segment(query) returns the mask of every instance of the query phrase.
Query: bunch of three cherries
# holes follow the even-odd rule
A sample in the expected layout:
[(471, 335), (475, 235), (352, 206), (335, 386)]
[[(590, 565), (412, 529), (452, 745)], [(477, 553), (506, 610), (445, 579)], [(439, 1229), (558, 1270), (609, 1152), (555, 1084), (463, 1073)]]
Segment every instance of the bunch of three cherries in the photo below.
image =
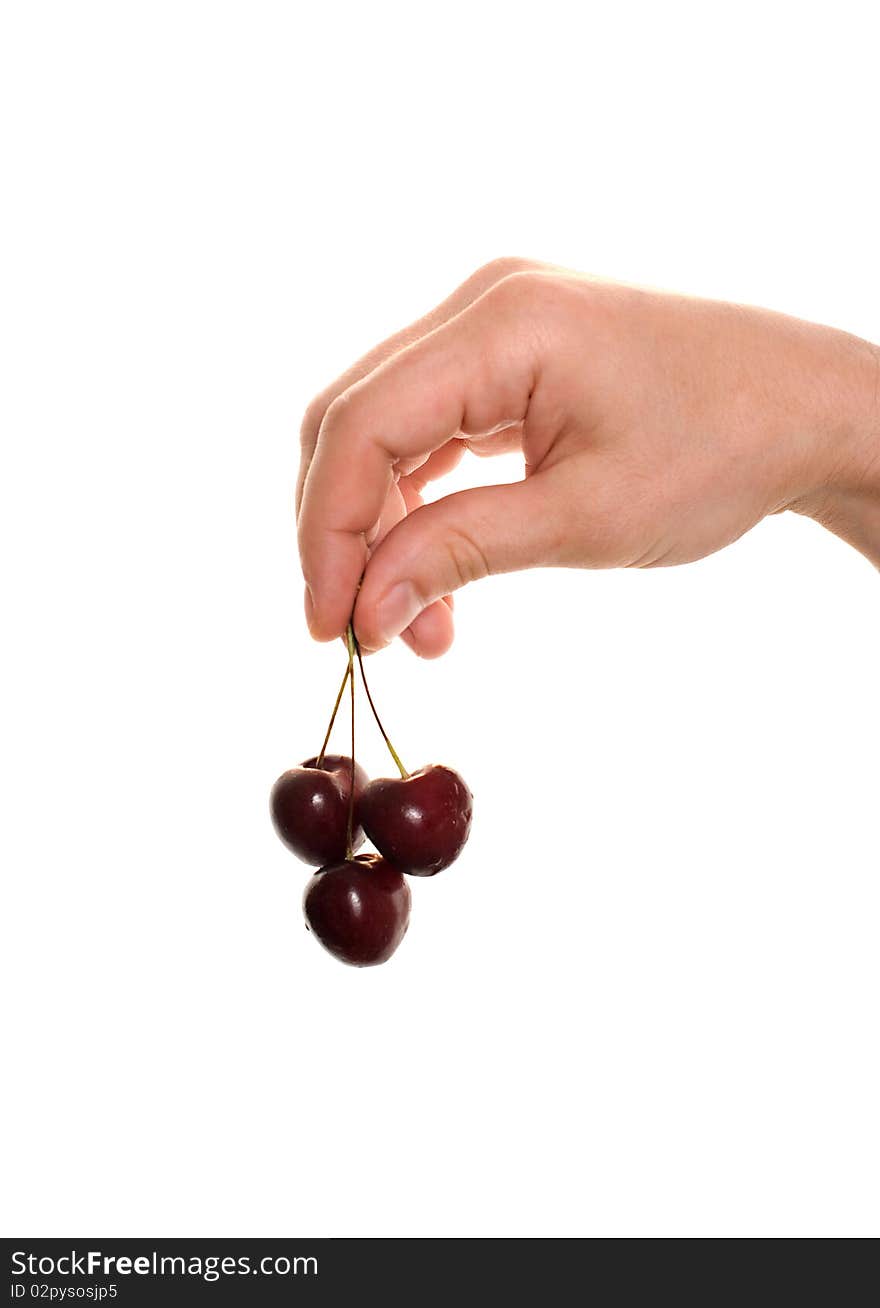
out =
[[(433, 764), (410, 773), (404, 768), (378, 716), (366, 679), (360, 648), (349, 624), (347, 665), (320, 754), (283, 773), (273, 785), (270, 800), (271, 819), (282, 842), (301, 860), (318, 868), (304, 889), (303, 908), (307, 928), (336, 959), (360, 967), (383, 963), (393, 955), (406, 933), (410, 921), (411, 893), (404, 874), (428, 878), (445, 869), (458, 857), (469, 835), (472, 815), (472, 794), (460, 774), (445, 765)], [(355, 759), (354, 736), (355, 699), (355, 656), (372, 713), (401, 776), (371, 780)], [(325, 753), (346, 685), (351, 689), (351, 756)], [(378, 853), (356, 854), (367, 836)]]

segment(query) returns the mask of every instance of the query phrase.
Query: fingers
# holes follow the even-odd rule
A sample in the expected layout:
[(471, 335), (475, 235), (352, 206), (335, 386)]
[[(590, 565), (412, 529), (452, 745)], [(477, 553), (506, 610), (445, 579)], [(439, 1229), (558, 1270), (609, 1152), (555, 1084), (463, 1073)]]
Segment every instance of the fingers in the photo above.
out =
[[(318, 639), (331, 640), (344, 631), (367, 558), (367, 539), (375, 531), (398, 468), (424, 462), (459, 432), (483, 432), (525, 421), (539, 365), (539, 337), (529, 305), (529, 289), (515, 277), (506, 279), (449, 322), (397, 354), (339, 397), (325, 415), (305, 486), (299, 525), (300, 551), (308, 592), (311, 633)], [(438, 598), (455, 587), (448, 586), (431, 598)]]
[[(392, 489), (386, 501), (375, 536), (368, 541), (371, 554), (386, 535), (408, 514), (424, 504), (416, 480), (427, 482), (429, 478), (441, 475), (460, 457), (461, 449), (458, 442), (451, 442), (429, 458), (417, 475), (401, 479)], [(445, 596), (426, 609), (400, 636), (408, 647), (421, 658), (437, 658), (448, 650), (454, 638), (454, 624), (452, 616), (452, 596)]]
[(318, 437), (320, 426), (331, 403), (340, 395), (396, 353), (452, 319), (504, 278), (516, 272), (536, 270), (544, 266), (533, 261), (514, 257), (507, 257), (494, 260), (480, 268), (439, 305), (429, 313), (383, 342), (363, 356), (312, 401), (305, 415), (301, 430), (301, 456), (296, 497), (297, 517), (300, 510), (304, 485)]
[[(381, 648), (405, 630), (419, 631), (419, 623), (438, 608), (437, 599), (470, 582), (495, 573), (558, 563), (564, 558), (567, 530), (564, 522), (563, 501), (552, 478), (537, 476), (519, 483), (462, 491), (413, 512), (390, 532), (370, 560), (357, 598), (354, 621), (359, 640), (370, 651)], [(437, 633), (426, 631), (425, 644)]]
[(421, 612), (411, 624), (400, 633), (403, 640), (420, 658), (431, 659), (439, 657), (450, 649), (454, 636), (454, 621), (450, 607), (444, 600), (438, 600)]
[(405, 495), (408, 488), (421, 493), (429, 483), (446, 475), (458, 465), (467, 447), (467, 442), (457, 439), (452, 439), (432, 454), (409, 474), (401, 477), (401, 489)]
[(471, 437), (462, 442), (471, 453), (481, 458), (491, 457), (516, 451), (522, 448), (523, 434), (523, 423), (515, 423), (496, 431)]

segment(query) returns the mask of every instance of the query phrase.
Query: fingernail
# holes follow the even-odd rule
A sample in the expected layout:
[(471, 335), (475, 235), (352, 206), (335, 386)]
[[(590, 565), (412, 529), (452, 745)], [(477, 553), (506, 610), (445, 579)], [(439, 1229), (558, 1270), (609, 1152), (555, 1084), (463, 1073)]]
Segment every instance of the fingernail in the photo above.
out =
[(311, 630), (314, 611), (314, 601), (310, 587), (306, 583), (304, 594), (304, 606), (305, 616), (307, 624)]
[(400, 633), (400, 638), (414, 654), (421, 657), (419, 647), (411, 625)]
[(377, 605), (375, 613), (375, 628), (382, 641), (387, 644), (408, 627), (423, 607), (411, 582), (401, 582), (392, 587)]

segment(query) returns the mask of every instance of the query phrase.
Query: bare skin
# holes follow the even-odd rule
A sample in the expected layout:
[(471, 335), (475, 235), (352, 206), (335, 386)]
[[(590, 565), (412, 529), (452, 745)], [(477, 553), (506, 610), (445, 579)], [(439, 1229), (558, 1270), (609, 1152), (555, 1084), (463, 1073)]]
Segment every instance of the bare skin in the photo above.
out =
[[(354, 608), (355, 628), (365, 649), (378, 650), (399, 635), (424, 658), (443, 654), (453, 639), (452, 591), (492, 573), (535, 567), (649, 567), (690, 562), (730, 544), (767, 515), (788, 509), (809, 515), (845, 539), (880, 568), (880, 348), (846, 333), (759, 309), (616, 284), (523, 260), (502, 259), (482, 268), (435, 310), (364, 357), (312, 402), (304, 419), (297, 513), (309, 627), (319, 641), (340, 637)], [(483, 455), (521, 448), (527, 474), (520, 483), (461, 491), (424, 506), (423, 487), (452, 469), (466, 447)]]

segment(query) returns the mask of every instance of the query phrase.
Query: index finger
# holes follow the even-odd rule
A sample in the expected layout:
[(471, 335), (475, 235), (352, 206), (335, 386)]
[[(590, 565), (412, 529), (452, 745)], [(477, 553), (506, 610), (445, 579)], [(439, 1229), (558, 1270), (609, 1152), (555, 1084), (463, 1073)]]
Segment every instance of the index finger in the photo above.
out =
[(311, 402), (304, 417), (301, 430), (301, 454), (295, 501), (297, 517), (299, 515), (305, 481), (316, 444), (320, 427), (328, 408), (335, 398), (366, 376), (393, 355), (453, 318), (501, 280), (517, 272), (538, 271), (544, 266), (532, 260), (515, 257), (503, 257), (491, 261), (478, 269), (449, 296), (427, 314), (379, 344), (358, 360)]
[(310, 602), (308, 609), (310, 631), (317, 640), (331, 640), (342, 634), (350, 618), (358, 584), (367, 559), (366, 535), (375, 528), (400, 462), (427, 457), (459, 432), (476, 433), (525, 420), (537, 368), (537, 343), (527, 318), (520, 310), (524, 298), (517, 280), (530, 276), (524, 272), (498, 284), (459, 315), (400, 352), (341, 395), (330, 406), (322, 424), (305, 485), (299, 524), (300, 555)]

